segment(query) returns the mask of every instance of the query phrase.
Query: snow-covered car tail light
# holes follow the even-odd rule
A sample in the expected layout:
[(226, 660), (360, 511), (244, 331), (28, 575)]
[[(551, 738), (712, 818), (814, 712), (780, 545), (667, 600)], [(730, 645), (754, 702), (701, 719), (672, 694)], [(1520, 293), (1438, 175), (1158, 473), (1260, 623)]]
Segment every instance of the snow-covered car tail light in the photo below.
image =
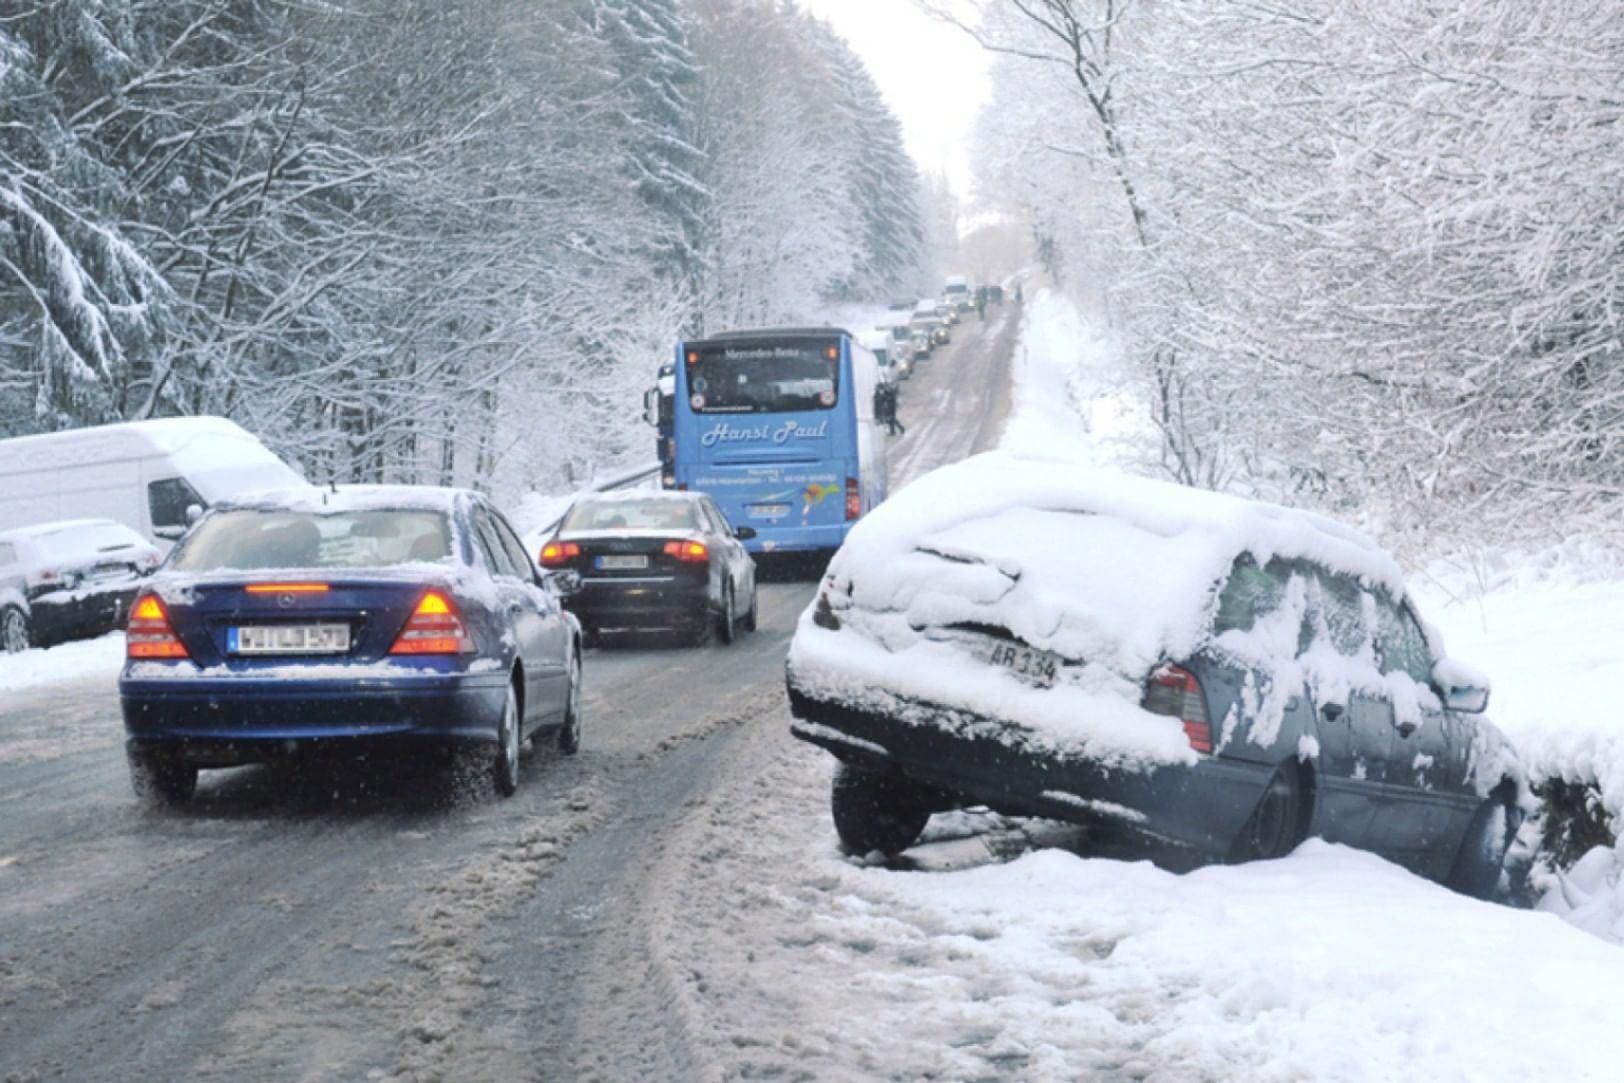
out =
[(539, 562), (542, 567), (551, 568), (563, 567), (580, 555), (580, 546), (573, 542), (548, 542), (541, 550), (539, 554)]
[(472, 653), (476, 647), (468, 634), (458, 608), (449, 596), (440, 590), (430, 589), (421, 598), (390, 650), (393, 655), (438, 655)]
[(847, 477), (846, 481), (845, 494), (845, 518), (849, 521), (854, 521), (860, 518), (862, 512), (859, 482), (856, 478)]
[(664, 554), (684, 563), (706, 563), (709, 559), (709, 549), (704, 543), (693, 541), (672, 540), (666, 542), (663, 548)]
[(155, 594), (145, 594), (140, 597), (130, 611), (126, 637), (127, 658), (144, 660), (157, 659), (186, 659), (190, 654), (174, 631), (162, 602)]
[(1181, 667), (1169, 664), (1161, 667), (1153, 673), (1147, 685), (1142, 707), (1149, 712), (1181, 719), (1189, 745), (1198, 752), (1211, 753), (1212, 747), (1210, 727), (1201, 685), (1193, 673)]

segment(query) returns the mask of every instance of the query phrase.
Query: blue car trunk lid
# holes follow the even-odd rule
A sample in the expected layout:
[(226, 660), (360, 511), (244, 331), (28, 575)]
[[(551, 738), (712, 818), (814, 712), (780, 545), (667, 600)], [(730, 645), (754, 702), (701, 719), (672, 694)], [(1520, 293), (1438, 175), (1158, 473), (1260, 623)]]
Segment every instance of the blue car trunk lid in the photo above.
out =
[[(407, 579), (346, 577), (296, 583), (252, 579), (216, 580), (191, 585), (167, 603), (171, 623), (198, 666), (224, 666), (244, 672), (286, 664), (349, 664), (382, 661), (427, 588), (445, 585)], [(230, 650), (234, 629), (250, 627), (341, 624), (349, 626), (349, 650), (342, 653), (243, 655)]]

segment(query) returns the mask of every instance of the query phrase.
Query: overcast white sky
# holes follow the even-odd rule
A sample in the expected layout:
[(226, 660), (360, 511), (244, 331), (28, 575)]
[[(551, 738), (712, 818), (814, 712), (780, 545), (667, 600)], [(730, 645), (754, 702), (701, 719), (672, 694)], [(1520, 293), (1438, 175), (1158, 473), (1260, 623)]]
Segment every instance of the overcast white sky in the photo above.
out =
[(904, 128), (907, 145), (923, 171), (945, 173), (961, 198), (969, 196), (969, 141), (979, 110), (989, 94), (988, 57), (963, 31), (928, 16), (911, 0), (801, 0), (801, 7), (829, 21), (860, 54)]

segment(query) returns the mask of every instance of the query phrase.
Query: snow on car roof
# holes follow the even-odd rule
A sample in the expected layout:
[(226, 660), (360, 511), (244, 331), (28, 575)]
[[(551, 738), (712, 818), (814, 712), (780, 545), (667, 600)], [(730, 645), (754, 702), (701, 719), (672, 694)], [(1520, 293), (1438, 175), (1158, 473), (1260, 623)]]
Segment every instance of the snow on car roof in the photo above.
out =
[(974, 622), (1001, 625), (1031, 644), (1106, 665), (1125, 676), (1138, 677), (1164, 659), (1188, 656), (1202, 644), (1219, 585), (1240, 553), (1250, 553), (1260, 565), (1275, 557), (1309, 560), (1403, 596), (1402, 575), (1394, 560), (1361, 532), (1316, 514), (1078, 464), (991, 452), (936, 471), (905, 488), (857, 525), (828, 570), (833, 588), (864, 608), (905, 612), (913, 626)]
[(410, 485), (342, 485), (335, 487), (308, 487), (268, 490), (221, 502), (216, 507), (222, 509), (271, 509), (323, 514), (389, 509), (433, 510), (451, 513), (460, 499), (476, 497), (471, 490), (447, 487)]
[(22, 538), (33, 538), (72, 530), (113, 527), (120, 528), (138, 536), (132, 529), (114, 520), (102, 518), (67, 520), (43, 523), (0, 531), (0, 541)]
[(679, 490), (622, 490), (608, 490), (583, 494), (577, 499), (576, 503), (599, 502), (607, 502), (622, 503), (634, 501), (666, 501), (688, 503), (694, 503), (701, 499), (703, 494), (695, 491)]

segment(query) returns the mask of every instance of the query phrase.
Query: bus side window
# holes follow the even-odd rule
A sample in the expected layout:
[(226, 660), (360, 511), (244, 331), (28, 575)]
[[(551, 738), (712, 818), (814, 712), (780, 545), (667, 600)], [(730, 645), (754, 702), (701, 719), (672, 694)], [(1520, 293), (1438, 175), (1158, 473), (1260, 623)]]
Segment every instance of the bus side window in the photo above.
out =
[(166, 530), (174, 532), (183, 531), (189, 525), (187, 521), (187, 510), (192, 504), (207, 508), (207, 503), (184, 478), (174, 477), (151, 482), (148, 486), (149, 517), (154, 531)]

